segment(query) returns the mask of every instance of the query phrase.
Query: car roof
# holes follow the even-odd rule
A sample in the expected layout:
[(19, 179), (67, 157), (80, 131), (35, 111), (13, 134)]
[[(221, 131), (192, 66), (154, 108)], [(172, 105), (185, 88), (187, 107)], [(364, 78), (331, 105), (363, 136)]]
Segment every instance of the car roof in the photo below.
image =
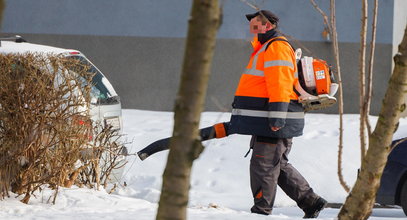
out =
[(5, 41), (1, 41), (0, 49), (0, 53), (4, 54), (8, 54), (12, 53), (16, 54), (33, 53), (45, 53), (62, 54), (66, 53), (67, 54), (72, 53), (70, 52), (81, 53), (77, 50), (60, 48), (56, 47), (48, 46), (37, 44), (23, 42)]
[[(43, 45), (24, 42), (19, 42), (7, 40), (0, 40), (0, 54), (14, 54), (35, 53), (50, 54), (54, 54), (58, 55), (59, 54), (67, 56), (79, 56), (85, 58), (90, 64), (96, 68), (102, 77), (102, 82), (107, 88), (109, 92), (112, 96), (117, 96), (116, 92), (111, 84), (103, 74), (100, 70), (89, 61), (80, 51), (72, 49), (67, 49), (49, 46)], [(17, 39), (21, 39), (18, 35)]]

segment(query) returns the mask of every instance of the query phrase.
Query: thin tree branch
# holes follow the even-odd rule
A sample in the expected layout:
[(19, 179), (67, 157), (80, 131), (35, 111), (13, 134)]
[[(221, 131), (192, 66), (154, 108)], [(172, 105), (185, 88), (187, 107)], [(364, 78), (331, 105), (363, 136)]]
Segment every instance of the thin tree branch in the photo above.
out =
[(332, 34), (332, 24), (330, 24), (328, 17), (324, 11), (316, 4), (315, 0), (310, 0), (311, 3), (318, 12), (322, 15), (324, 22), (324, 23), (328, 29), (329, 34), (333, 35)]
[(338, 113), (339, 111), (339, 134), (338, 157), (338, 170), (337, 170), (340, 183), (346, 192), (350, 192), (350, 188), (343, 178), (342, 169), (342, 163), (343, 141), (344, 136), (343, 131), (343, 94), (343, 89), (341, 75), (340, 60), (338, 40), (337, 32), (336, 27), (336, 11), (335, 4), (336, 6), (335, 0), (330, 0), (330, 7), (331, 21), (332, 33), (333, 47), (336, 65), (337, 72), (337, 76), (339, 88)]
[(246, 4), (252, 8), (258, 11), (261, 9), (256, 5), (247, 1), (248, 0), (240, 0), (241, 2)]
[(368, 4), (367, 0), (362, 0), (362, 12), (361, 25), (360, 38), (359, 71), (359, 75), (360, 97), (360, 127), (361, 159), (361, 163), (365, 157), (366, 151), (366, 136), (365, 132), (366, 128), (366, 117), (367, 117), (366, 113), (365, 104), (364, 106), (366, 94), (365, 92), (366, 88), (365, 82), (366, 78), (365, 68), (366, 46), (367, 20), (368, 12)]
[(343, 138), (343, 89), (342, 84), (340, 64), (339, 51), (337, 32), (336, 27), (335, 0), (330, 0), (330, 20), (324, 11), (318, 6), (314, 0), (309, 0), (314, 7), (322, 16), (324, 20), (324, 23), (328, 29), (329, 34), (331, 34), (332, 38), (332, 43), (333, 41), (332, 47), (334, 55), (336, 68), (337, 72), (335, 74), (338, 81), (339, 88), (338, 92), (339, 92), (338, 102), (339, 122), (339, 136), (338, 155), (337, 172), (340, 183), (346, 192), (350, 192), (350, 188), (343, 178), (342, 170)]
[(369, 66), (367, 82), (367, 91), (364, 104), (364, 108), (366, 113), (366, 124), (368, 131), (369, 137), (371, 134), (371, 127), (370, 122), (368, 117), (370, 113), (370, 108), (372, 96), (373, 86), (373, 73), (374, 65), (375, 47), (376, 39), (377, 25), (378, 5), (378, 0), (375, 0), (374, 5), (373, 14), (372, 29), (372, 33), (370, 45), (370, 53)]

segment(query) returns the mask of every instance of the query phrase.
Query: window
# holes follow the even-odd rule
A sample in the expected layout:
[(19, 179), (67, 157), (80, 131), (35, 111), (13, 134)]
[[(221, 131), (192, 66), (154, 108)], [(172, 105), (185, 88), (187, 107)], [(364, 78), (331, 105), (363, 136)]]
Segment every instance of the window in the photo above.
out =
[(80, 61), (82, 64), (87, 65), (90, 67), (89, 72), (91, 72), (95, 74), (93, 78), (92, 79), (92, 83), (93, 85), (91, 91), (91, 95), (92, 99), (95, 98), (99, 104), (102, 103), (107, 103), (119, 99), (113, 97), (117, 97), (111, 85), (110, 84), (101, 72), (91, 63), (85, 58), (81, 56), (69, 56), (69, 58), (75, 59)]

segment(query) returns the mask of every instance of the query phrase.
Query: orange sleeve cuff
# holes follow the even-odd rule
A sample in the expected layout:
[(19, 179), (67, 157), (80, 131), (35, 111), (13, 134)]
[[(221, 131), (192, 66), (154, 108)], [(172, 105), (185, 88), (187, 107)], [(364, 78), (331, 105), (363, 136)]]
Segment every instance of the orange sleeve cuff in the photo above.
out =
[(216, 136), (216, 138), (222, 138), (227, 136), (226, 133), (225, 128), (223, 124), (224, 123), (220, 123), (216, 124), (213, 126), (215, 130)]

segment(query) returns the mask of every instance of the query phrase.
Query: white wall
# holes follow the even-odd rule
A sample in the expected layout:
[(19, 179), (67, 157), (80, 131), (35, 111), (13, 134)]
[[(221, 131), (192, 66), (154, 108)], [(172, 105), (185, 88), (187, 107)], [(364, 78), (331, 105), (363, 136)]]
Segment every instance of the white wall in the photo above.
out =
[(398, 49), (398, 45), (401, 43), (402, 37), (403, 37), (407, 22), (407, 0), (394, 0), (394, 8), (393, 29), (393, 56), (397, 53)]
[[(394, 0), (394, 8), (393, 29), (393, 43), (392, 56), (394, 56), (398, 51), (398, 46), (401, 42), (406, 27), (407, 21), (407, 1), (405, 0)], [(401, 113), (401, 117), (407, 117), (407, 111), (405, 111)], [(392, 62), (392, 69), (394, 69), (394, 62)], [(406, 96), (405, 101), (407, 104), (407, 98)]]

